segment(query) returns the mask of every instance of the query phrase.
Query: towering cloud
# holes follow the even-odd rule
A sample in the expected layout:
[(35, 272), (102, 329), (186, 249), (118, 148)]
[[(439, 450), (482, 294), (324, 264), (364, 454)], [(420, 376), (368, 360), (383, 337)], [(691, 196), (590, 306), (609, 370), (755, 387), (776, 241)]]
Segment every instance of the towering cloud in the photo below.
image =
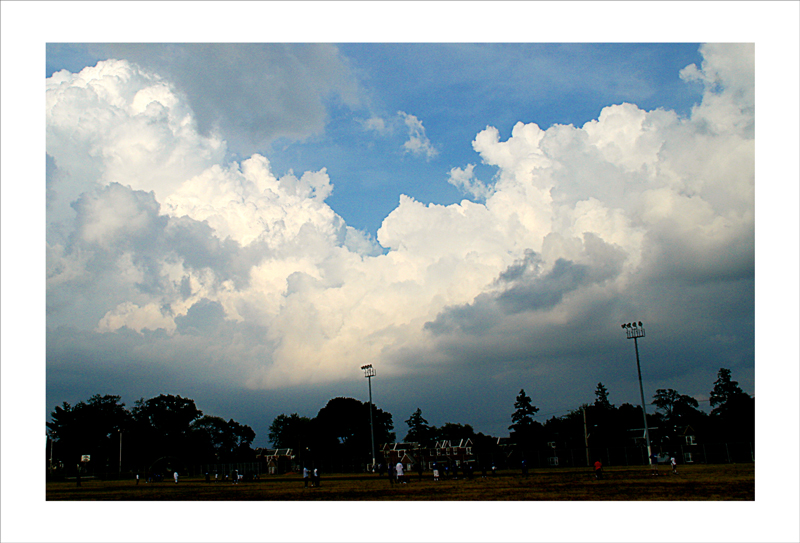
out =
[[(377, 242), (347, 225), (326, 202), (335, 184), (325, 169), (276, 177), (267, 158), (256, 154), (238, 162), (226, 162), (223, 133), (198, 129), (197, 107), (211, 116), (210, 107), (178, 91), (174, 84), (128, 61), (109, 60), (75, 74), (60, 71), (47, 80), (48, 226), (48, 326), (52, 337), (63, 337), (67, 325), (84, 330), (73, 343), (120, 340), (137, 346), (135, 356), (157, 366), (185, 368), (256, 388), (273, 388), (301, 382), (327, 382), (349, 376), (358, 364), (381, 361), (384, 374), (403, 375), (430, 364), (464, 364), (474, 362), (466, 346), (504, 344), (495, 353), (499, 361), (519, 360), (535, 340), (542, 351), (566, 324), (603, 315), (611, 324), (633, 304), (629, 293), (661, 288), (662, 304), (676, 304), (677, 286), (752, 279), (754, 218), (753, 46), (703, 46), (703, 66), (685, 68), (682, 77), (705, 83), (704, 99), (687, 118), (665, 110), (645, 111), (630, 103), (611, 105), (582, 127), (517, 123), (506, 141), (489, 125), (471, 143), (480, 160), (497, 172), (492, 180), (477, 181), (472, 163), (451, 169), (448, 180), (474, 198), (451, 205), (426, 205), (404, 195), (377, 232)], [(401, 113), (409, 130), (408, 151), (431, 157), (435, 151), (416, 116)]]

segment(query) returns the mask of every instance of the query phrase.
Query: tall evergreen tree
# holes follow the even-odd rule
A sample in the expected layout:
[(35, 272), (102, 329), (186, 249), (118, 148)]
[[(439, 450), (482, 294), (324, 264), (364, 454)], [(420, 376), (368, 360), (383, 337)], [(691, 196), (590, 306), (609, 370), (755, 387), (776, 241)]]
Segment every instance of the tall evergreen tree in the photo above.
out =
[(597, 407), (608, 409), (614, 408), (613, 407), (608, 398), (608, 392), (605, 386), (600, 382), (596, 386), (595, 394), (596, 398), (594, 404)]
[(523, 388), (521, 389), (514, 404), (515, 410), (512, 416), (512, 423), (508, 428), (516, 433), (525, 433), (531, 429), (533, 425), (533, 417), (539, 409), (533, 405), (531, 397), (527, 396)]
[(730, 411), (733, 406), (744, 401), (745, 397), (750, 398), (739, 386), (737, 381), (732, 380), (731, 369), (721, 368), (718, 373), (718, 377), (710, 394), (710, 403), (713, 408), (711, 412), (712, 417), (723, 415)]
[(539, 409), (533, 405), (530, 397), (521, 389), (514, 404), (515, 410), (512, 416), (512, 423), (509, 427), (512, 432), (511, 437), (516, 442), (519, 447), (520, 459), (526, 459), (533, 451), (535, 442), (542, 431), (542, 425), (534, 421), (533, 417)]
[(409, 428), (409, 432), (404, 439), (405, 442), (414, 442), (422, 444), (424, 446), (428, 446), (431, 439), (431, 428), (428, 424), (428, 421), (422, 416), (422, 412), (420, 408), (416, 408), (418, 409), (405, 421)]

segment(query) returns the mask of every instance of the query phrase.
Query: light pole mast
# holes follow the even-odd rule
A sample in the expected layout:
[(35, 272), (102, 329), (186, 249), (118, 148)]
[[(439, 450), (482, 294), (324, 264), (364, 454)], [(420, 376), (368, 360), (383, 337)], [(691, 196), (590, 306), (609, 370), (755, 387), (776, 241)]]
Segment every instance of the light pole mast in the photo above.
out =
[(648, 458), (648, 464), (652, 466), (652, 453), (648, 427), (645, 403), (639, 358), (638, 347), (638, 338), (645, 337), (645, 330), (641, 321), (639, 321), (637, 326), (636, 322), (624, 324), (621, 327), (626, 330), (627, 339), (634, 339), (636, 358), (638, 376), (640, 388), (640, 394), (643, 418)]
[(370, 423), (372, 454), (372, 468), (374, 473), (376, 463), (375, 444), (374, 433), (372, 400), (371, 385), (371, 378), (376, 375), (375, 370), (370, 363), (361, 367), (364, 372), (365, 376), (368, 380), (369, 386), (369, 401)]

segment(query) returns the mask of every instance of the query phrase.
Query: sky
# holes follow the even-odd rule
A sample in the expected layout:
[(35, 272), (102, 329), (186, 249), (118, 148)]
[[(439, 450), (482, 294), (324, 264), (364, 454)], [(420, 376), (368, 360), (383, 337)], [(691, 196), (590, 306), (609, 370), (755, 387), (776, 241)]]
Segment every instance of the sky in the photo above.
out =
[[(613, 404), (640, 403), (635, 353), (619, 324), (641, 320), (647, 332), (639, 347), (645, 396), (667, 387), (696, 398), (704, 409), (719, 368), (728, 368), (745, 391), (756, 396), (756, 351), (770, 347), (783, 354), (780, 340), (757, 334), (756, 318), (783, 321), (784, 310), (755, 304), (787, 270), (796, 284), (796, 227), (796, 206), (781, 214), (760, 211), (760, 234), (780, 227), (781, 236), (756, 237), (756, 206), (781, 194), (796, 204), (796, 186), (783, 173), (796, 171), (796, 94), (796, 30), (786, 48), (764, 29), (793, 19), (771, 4), (755, 17), (750, 3), (682, 3), (668, 12), (626, 3), (626, 17), (599, 2), (585, 7), (587, 16), (556, 35), (526, 30), (546, 23), (546, 16), (570, 16), (563, 6), (537, 20), (527, 3), (514, 2), (477, 16), (478, 3), (438, 5), (375, 13), (374, 24), (343, 23), (313, 39), (320, 26), (304, 25), (301, 7), (263, 7), (265, 17), (246, 17), (202, 3), (185, 20), (201, 17), (207, 26), (176, 27), (147, 8), (128, 11), (126, 29), (94, 24), (86, 12), (49, 5), (51, 26), (16, 37), (17, 51), (39, 51), (24, 67), (46, 90), (45, 110), (34, 100), (46, 157), (28, 161), (46, 183), (11, 183), (4, 160), (3, 255), (31, 255), (22, 232), (36, 232), (47, 251), (33, 259), (46, 269), (46, 289), (31, 303), (3, 304), (4, 339), (14, 336), (30, 305), (43, 326), (30, 344), (42, 354), (45, 414), (64, 401), (74, 404), (95, 394), (119, 394), (126, 405), (163, 393), (191, 397), (205, 414), (231, 418), (256, 430), (255, 446), (267, 446), (268, 426), (280, 412), (312, 417), (334, 396), (369, 398), (360, 365), (374, 364), (373, 400), (393, 416), (398, 439), (408, 431), (404, 421), (419, 407), (430, 424), (461, 423), (487, 434), (507, 436), (515, 396), (524, 387), (544, 422), (594, 400), (594, 388), (602, 381)], [(28, 57), (10, 53), (4, 21), (4, 113), (11, 111), (8, 73)], [(760, 101), (759, 148), (755, 143), (755, 74), (770, 76), (758, 95), (785, 99)], [(292, 23), (264, 37), (262, 23), (273, 9)], [(4, 295), (24, 293), (7, 267), (3, 268)], [(780, 363), (759, 362), (759, 384), (782, 370)], [(688, 29), (676, 39), (638, 22)], [(94, 6), (92, 16), (113, 20), (113, 7)], [(756, 169), (781, 164), (781, 170), (755, 180)], [(27, 192), (32, 185), (38, 210), (27, 214)], [(220, 27), (241, 27), (234, 37), (216, 38)], [(436, 22), (445, 11), (452, 17), (445, 33)], [(797, 285), (777, 295), (793, 300)], [(12, 142), (4, 120), (4, 152)], [(360, 2), (361, 17), (377, 9)], [(2, 11), (33, 9), (4, 3)], [(761, 402), (775, 400), (768, 387)]]
[(47, 45), (47, 405), (73, 404), (94, 394), (119, 394), (126, 404), (163, 393), (189, 396), (205, 413), (232, 418), (255, 429), (255, 446), (268, 447), (268, 425), (281, 412), (313, 417), (329, 398), (345, 395), (367, 400), (361, 365), (374, 364), (374, 403), (393, 414), (399, 440), (408, 432), (404, 421), (419, 407), (430, 424), (463, 423), (489, 435), (507, 435), (516, 394), (523, 388), (538, 408), (541, 422), (593, 401), (596, 385), (602, 381), (614, 403), (639, 403), (634, 350), (619, 325), (642, 320), (648, 334), (639, 346), (648, 400), (660, 388), (673, 388), (706, 404), (719, 368), (729, 368), (746, 392), (754, 394), (754, 48), (752, 44), (530, 44), (524, 43), (286, 44), (51, 44)]

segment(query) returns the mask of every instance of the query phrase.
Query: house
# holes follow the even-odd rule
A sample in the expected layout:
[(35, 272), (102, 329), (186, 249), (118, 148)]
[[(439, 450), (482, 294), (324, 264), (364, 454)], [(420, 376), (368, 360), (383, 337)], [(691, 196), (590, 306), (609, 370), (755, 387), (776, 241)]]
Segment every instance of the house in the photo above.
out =
[(681, 450), (683, 453), (683, 463), (693, 463), (695, 460), (697, 444), (696, 435), (694, 429), (688, 424), (684, 429), (677, 434), (680, 440)]
[(473, 444), (470, 438), (458, 440), (443, 440), (435, 442), (433, 447), (423, 447), (418, 443), (387, 443), (380, 448), (386, 462), (393, 464), (402, 462), (406, 470), (412, 470), (419, 462), (427, 470), (433, 469), (433, 463), (453, 463), (456, 467), (467, 463), (474, 462), (475, 458), (472, 450)]
[(288, 472), (293, 470), (294, 455), (292, 449), (288, 448), (280, 449), (270, 449), (256, 448), (256, 458), (261, 462), (265, 463), (267, 467), (267, 471), (270, 475), (274, 475)]

